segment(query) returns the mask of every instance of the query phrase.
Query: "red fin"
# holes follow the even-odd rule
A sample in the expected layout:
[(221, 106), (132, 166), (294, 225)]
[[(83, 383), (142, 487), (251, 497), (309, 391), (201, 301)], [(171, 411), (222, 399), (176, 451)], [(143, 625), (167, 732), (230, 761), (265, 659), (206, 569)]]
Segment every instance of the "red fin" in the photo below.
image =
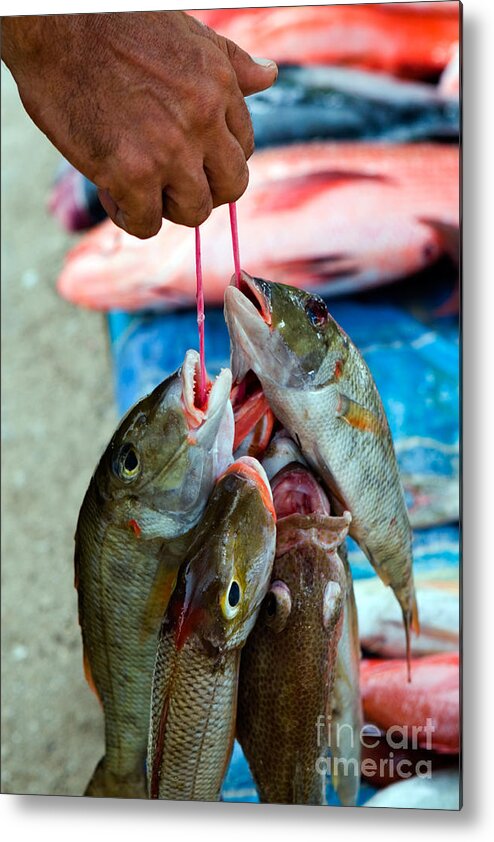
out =
[(364, 432), (371, 432), (375, 434), (382, 432), (382, 425), (380, 421), (372, 412), (340, 392), (338, 406), (336, 412), (337, 416), (354, 428)]
[(130, 519), (132, 520), (129, 520), (128, 524), (133, 530), (135, 534), (138, 539), (141, 535), (141, 529), (139, 525), (135, 519)]
[(332, 170), (316, 171), (300, 175), (296, 175), (272, 181), (266, 184), (266, 189), (259, 192), (256, 198), (259, 204), (259, 210), (264, 213), (289, 210), (299, 207), (319, 193), (330, 188), (342, 187), (347, 183), (363, 180), (385, 182), (390, 180), (383, 176), (365, 173), (360, 171), (342, 170)]
[(83, 666), (85, 678), (89, 687), (96, 697), (102, 707), (102, 702), (95, 684), (92, 673), (89, 660), (87, 653), (84, 648), (83, 653)]

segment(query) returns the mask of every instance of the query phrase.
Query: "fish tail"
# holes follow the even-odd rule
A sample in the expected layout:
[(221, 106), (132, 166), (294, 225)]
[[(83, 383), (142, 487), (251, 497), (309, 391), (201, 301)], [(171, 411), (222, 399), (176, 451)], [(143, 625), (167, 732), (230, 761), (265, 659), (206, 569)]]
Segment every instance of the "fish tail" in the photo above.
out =
[(88, 784), (83, 796), (94, 797), (133, 798), (146, 799), (147, 797), (145, 777), (144, 772), (122, 778), (118, 777), (107, 768), (104, 756), (98, 763)]

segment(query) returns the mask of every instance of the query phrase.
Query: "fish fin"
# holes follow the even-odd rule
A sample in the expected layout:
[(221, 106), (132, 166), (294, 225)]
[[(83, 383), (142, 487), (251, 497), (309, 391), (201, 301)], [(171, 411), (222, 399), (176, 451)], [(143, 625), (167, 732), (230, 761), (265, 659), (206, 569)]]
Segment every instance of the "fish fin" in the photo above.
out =
[(133, 798), (146, 799), (147, 797), (144, 764), (142, 772), (137, 772), (133, 775), (126, 776), (121, 778), (108, 770), (104, 756), (97, 765), (84, 793), (84, 796), (95, 797)]
[(152, 757), (152, 766), (150, 773), (149, 799), (158, 799), (160, 782), (161, 768), (163, 757), (166, 725), (168, 717), (169, 707), (169, 696), (167, 695), (164, 700), (162, 706), (154, 750)]
[(293, 175), (276, 180), (268, 180), (265, 190), (257, 190), (256, 199), (260, 213), (284, 212), (295, 208), (299, 209), (302, 205), (316, 197), (320, 193), (330, 189), (341, 188), (353, 182), (360, 181), (372, 181), (380, 183), (389, 183), (390, 179), (385, 176), (357, 170), (331, 169), (310, 172), (299, 175)]
[(411, 683), (411, 642), (410, 635), (411, 629), (417, 636), (420, 632), (420, 629), (418, 613), (418, 609), (415, 592), (414, 591), (412, 598), (411, 605), (406, 608), (402, 608), (406, 639), (406, 650), (407, 672), (408, 683)]
[(339, 391), (338, 396), (338, 405), (335, 414), (355, 429), (365, 432), (370, 432), (376, 434), (381, 433), (383, 428), (381, 421), (372, 412)]
[(460, 243), (460, 232), (458, 224), (452, 224), (441, 220), (424, 217), (420, 217), (418, 221), (426, 225), (434, 230), (438, 236), (444, 250), (458, 268), (459, 263)]
[(166, 559), (162, 558), (159, 563), (153, 584), (149, 593), (143, 616), (143, 620), (140, 632), (140, 641), (142, 642), (150, 635), (157, 633), (175, 586), (178, 573), (178, 567), (170, 567)]
[(83, 646), (83, 668), (86, 681), (89, 687), (96, 697), (102, 707), (102, 701), (93, 678), (92, 672), (90, 664), (89, 657), (85, 648)]
[(411, 623), (411, 628), (418, 637), (420, 634), (420, 624), (418, 610), (418, 606), (415, 591), (413, 594), (412, 608)]

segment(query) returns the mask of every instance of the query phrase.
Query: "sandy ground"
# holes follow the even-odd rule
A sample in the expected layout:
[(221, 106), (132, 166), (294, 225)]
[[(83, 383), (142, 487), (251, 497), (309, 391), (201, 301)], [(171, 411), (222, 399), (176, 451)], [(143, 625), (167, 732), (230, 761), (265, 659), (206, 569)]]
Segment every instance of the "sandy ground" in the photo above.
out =
[(2, 66), (2, 575), (2, 792), (68, 794), (81, 794), (102, 751), (102, 719), (96, 699), (88, 689), (82, 674), (82, 653), (73, 576), (73, 538), (78, 511), (92, 471), (116, 424), (109, 355), (104, 320), (99, 314), (80, 311), (58, 298), (54, 283), (64, 255), (73, 239), (60, 231), (44, 210), (48, 189), (60, 156), (24, 113), (10, 73)]

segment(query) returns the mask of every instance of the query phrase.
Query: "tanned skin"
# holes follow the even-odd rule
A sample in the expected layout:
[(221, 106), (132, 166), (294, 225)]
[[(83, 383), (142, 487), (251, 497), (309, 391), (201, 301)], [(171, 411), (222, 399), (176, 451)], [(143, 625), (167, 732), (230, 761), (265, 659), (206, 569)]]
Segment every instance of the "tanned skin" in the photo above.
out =
[(250, 117), (243, 97), (271, 86), (278, 75), (275, 63), (254, 61), (247, 53), (182, 11), (160, 12), (11, 17), (2, 17), (2, 58), (15, 78), (25, 110), (69, 162), (98, 186), (102, 205), (117, 226), (143, 239), (157, 234), (164, 218), (192, 227), (205, 221), (213, 207), (239, 199), (248, 185), (247, 161), (255, 148)]

